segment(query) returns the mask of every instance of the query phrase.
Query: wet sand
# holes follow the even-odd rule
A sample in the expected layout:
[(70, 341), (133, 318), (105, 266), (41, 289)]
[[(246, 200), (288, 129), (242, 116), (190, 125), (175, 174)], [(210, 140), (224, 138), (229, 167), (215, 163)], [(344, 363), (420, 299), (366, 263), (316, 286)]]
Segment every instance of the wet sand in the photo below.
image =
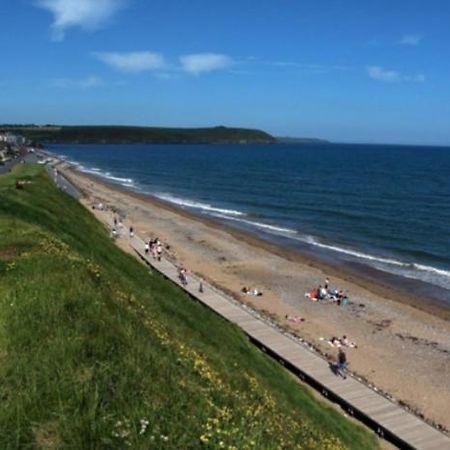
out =
[[(143, 238), (159, 237), (163, 242), (170, 245), (169, 256), (223, 290), (266, 314), (279, 324), (307, 341), (321, 352), (334, 359), (338, 350), (327, 343), (328, 337), (345, 335), (357, 344), (358, 348), (346, 348), (350, 371), (402, 402), (431, 421), (450, 429), (448, 406), (450, 402), (450, 319), (449, 310), (435, 302), (411, 296), (406, 290), (392, 289), (392, 285), (371, 277), (359, 276), (349, 270), (263, 240), (244, 232), (230, 228), (211, 219), (198, 216), (143, 194), (139, 194), (92, 176), (80, 173), (63, 164), (60, 168), (87, 195), (83, 202), (90, 210), (92, 204), (101, 202), (120, 213), (126, 226), (133, 225), (137, 233)], [(347, 290), (351, 301), (349, 305), (341, 306), (327, 302), (312, 302), (303, 295), (312, 288), (323, 283), (327, 276), (330, 280), (330, 287)], [(265, 294), (260, 297), (242, 294), (242, 286), (256, 287)], [(111, 226), (112, 213), (93, 210), (99, 218)], [(285, 315), (300, 316), (306, 321), (297, 323), (287, 320)], [(118, 239), (119, 245), (126, 250), (130, 251), (126, 239)]]

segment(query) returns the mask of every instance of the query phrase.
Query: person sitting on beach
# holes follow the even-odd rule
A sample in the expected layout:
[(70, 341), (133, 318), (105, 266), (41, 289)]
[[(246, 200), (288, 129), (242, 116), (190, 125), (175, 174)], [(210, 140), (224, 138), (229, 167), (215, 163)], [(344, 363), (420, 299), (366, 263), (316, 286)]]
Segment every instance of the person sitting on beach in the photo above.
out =
[(317, 289), (316, 288), (317, 294), (317, 299), (319, 300), (323, 300), (324, 298), (322, 289), (322, 285), (319, 285)]
[(343, 306), (347, 305), (349, 301), (348, 296), (346, 294), (342, 294), (337, 300), (337, 305), (340, 306), (342, 305)]
[(337, 291), (339, 290), (335, 289), (332, 291), (328, 291), (328, 297), (329, 299), (334, 301), (334, 302), (338, 301), (341, 297), (342, 291)]
[(341, 340), (337, 337), (334, 336), (327, 342), (331, 345), (338, 348), (342, 346)]
[(295, 323), (299, 323), (305, 321), (305, 319), (299, 316), (286, 315), (285, 318), (287, 320)]
[(318, 299), (318, 293), (316, 288), (313, 288), (310, 292), (305, 294), (305, 296), (309, 298), (312, 301), (317, 301)]
[(250, 289), (245, 286), (241, 289), (241, 291), (242, 293), (247, 294), (250, 292)]
[(350, 348), (357, 348), (357, 346), (355, 342), (349, 341), (349, 340), (345, 334), (340, 340), (341, 344)]

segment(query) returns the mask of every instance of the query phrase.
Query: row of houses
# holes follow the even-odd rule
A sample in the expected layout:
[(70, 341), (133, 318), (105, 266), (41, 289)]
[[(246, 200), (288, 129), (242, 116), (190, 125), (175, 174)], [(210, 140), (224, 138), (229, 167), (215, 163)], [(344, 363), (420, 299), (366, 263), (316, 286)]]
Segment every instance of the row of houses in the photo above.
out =
[(23, 136), (15, 135), (11, 133), (7, 132), (8, 133), (0, 133), (0, 164), (4, 164), (7, 161), (12, 158), (17, 154), (18, 154), (19, 150), (22, 146), (26, 144), (26, 140)]
[(0, 133), (0, 143), (6, 143), (15, 146), (20, 146), (25, 145), (26, 141), (26, 140), (23, 136), (17, 135), (7, 132), (3, 133)]

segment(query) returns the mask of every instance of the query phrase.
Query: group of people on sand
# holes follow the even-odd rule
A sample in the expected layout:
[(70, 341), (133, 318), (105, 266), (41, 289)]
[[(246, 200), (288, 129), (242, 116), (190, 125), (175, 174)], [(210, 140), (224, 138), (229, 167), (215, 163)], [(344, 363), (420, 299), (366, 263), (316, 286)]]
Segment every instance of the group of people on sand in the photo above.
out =
[(306, 320), (302, 317), (297, 315), (285, 315), (285, 319), (289, 321), (297, 324), (305, 321)]
[(354, 342), (349, 340), (347, 336), (343, 335), (341, 338), (334, 336), (329, 340), (328, 339), (328, 343), (334, 347), (340, 348), (341, 347), (357, 348), (357, 344)]
[(154, 238), (156, 239), (151, 239), (146, 242), (145, 243), (145, 253), (146, 255), (151, 254), (153, 258), (154, 259), (160, 261), (162, 256), (163, 251), (163, 247), (161, 242), (160, 242), (159, 238)]
[(256, 288), (251, 288), (244, 286), (241, 290), (241, 292), (247, 295), (261, 296), (264, 294)]
[[(356, 344), (352, 342), (345, 335), (340, 338), (334, 336), (326, 342), (330, 345), (339, 349), (335, 362), (330, 362), (330, 366), (336, 375), (340, 375), (345, 379), (347, 376), (347, 356), (341, 347), (357, 348)], [(327, 277), (324, 284), (313, 289), (304, 295), (314, 301), (325, 300), (334, 301), (338, 304), (344, 304), (348, 302), (348, 298), (342, 290), (331, 290), (329, 287), (329, 280)], [(163, 246), (158, 237), (146, 240), (144, 249), (145, 255), (150, 255), (156, 260), (161, 261), (163, 250)], [(178, 268), (178, 277), (182, 286), (186, 287), (188, 284), (188, 271), (183, 265)], [(242, 294), (257, 296), (263, 296), (262, 292), (256, 288), (252, 288), (245, 286), (241, 290)], [(292, 315), (286, 314), (284, 319), (295, 324), (302, 324), (306, 319), (298, 315)], [(117, 236), (117, 227), (123, 228), (122, 222), (114, 215), (113, 219), (114, 223), (112, 230), (113, 236)], [(130, 225), (129, 230), (130, 239), (134, 237), (134, 228)], [(200, 279), (199, 286), (199, 292), (204, 293), (203, 283)], [(102, 204), (97, 204), (96, 209), (104, 210), (104, 207)]]
[(325, 300), (336, 303), (339, 306), (348, 304), (349, 300), (347, 294), (343, 290), (333, 289), (329, 288), (329, 280), (330, 279), (326, 278), (324, 285), (320, 285), (316, 288), (314, 288), (309, 292), (304, 295), (312, 301), (320, 301)]

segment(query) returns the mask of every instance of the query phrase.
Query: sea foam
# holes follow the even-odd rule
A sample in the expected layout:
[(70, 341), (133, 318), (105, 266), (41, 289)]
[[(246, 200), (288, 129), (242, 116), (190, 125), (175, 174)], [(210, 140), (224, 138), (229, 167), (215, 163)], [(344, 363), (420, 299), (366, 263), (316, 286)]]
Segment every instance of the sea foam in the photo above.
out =
[(214, 213), (218, 213), (222, 214), (226, 216), (245, 216), (245, 213), (240, 211), (221, 208), (216, 207), (209, 204), (197, 201), (182, 198), (174, 196), (170, 194), (164, 194), (158, 193), (153, 195), (162, 200), (182, 207), (186, 207), (200, 210), (206, 212)]

